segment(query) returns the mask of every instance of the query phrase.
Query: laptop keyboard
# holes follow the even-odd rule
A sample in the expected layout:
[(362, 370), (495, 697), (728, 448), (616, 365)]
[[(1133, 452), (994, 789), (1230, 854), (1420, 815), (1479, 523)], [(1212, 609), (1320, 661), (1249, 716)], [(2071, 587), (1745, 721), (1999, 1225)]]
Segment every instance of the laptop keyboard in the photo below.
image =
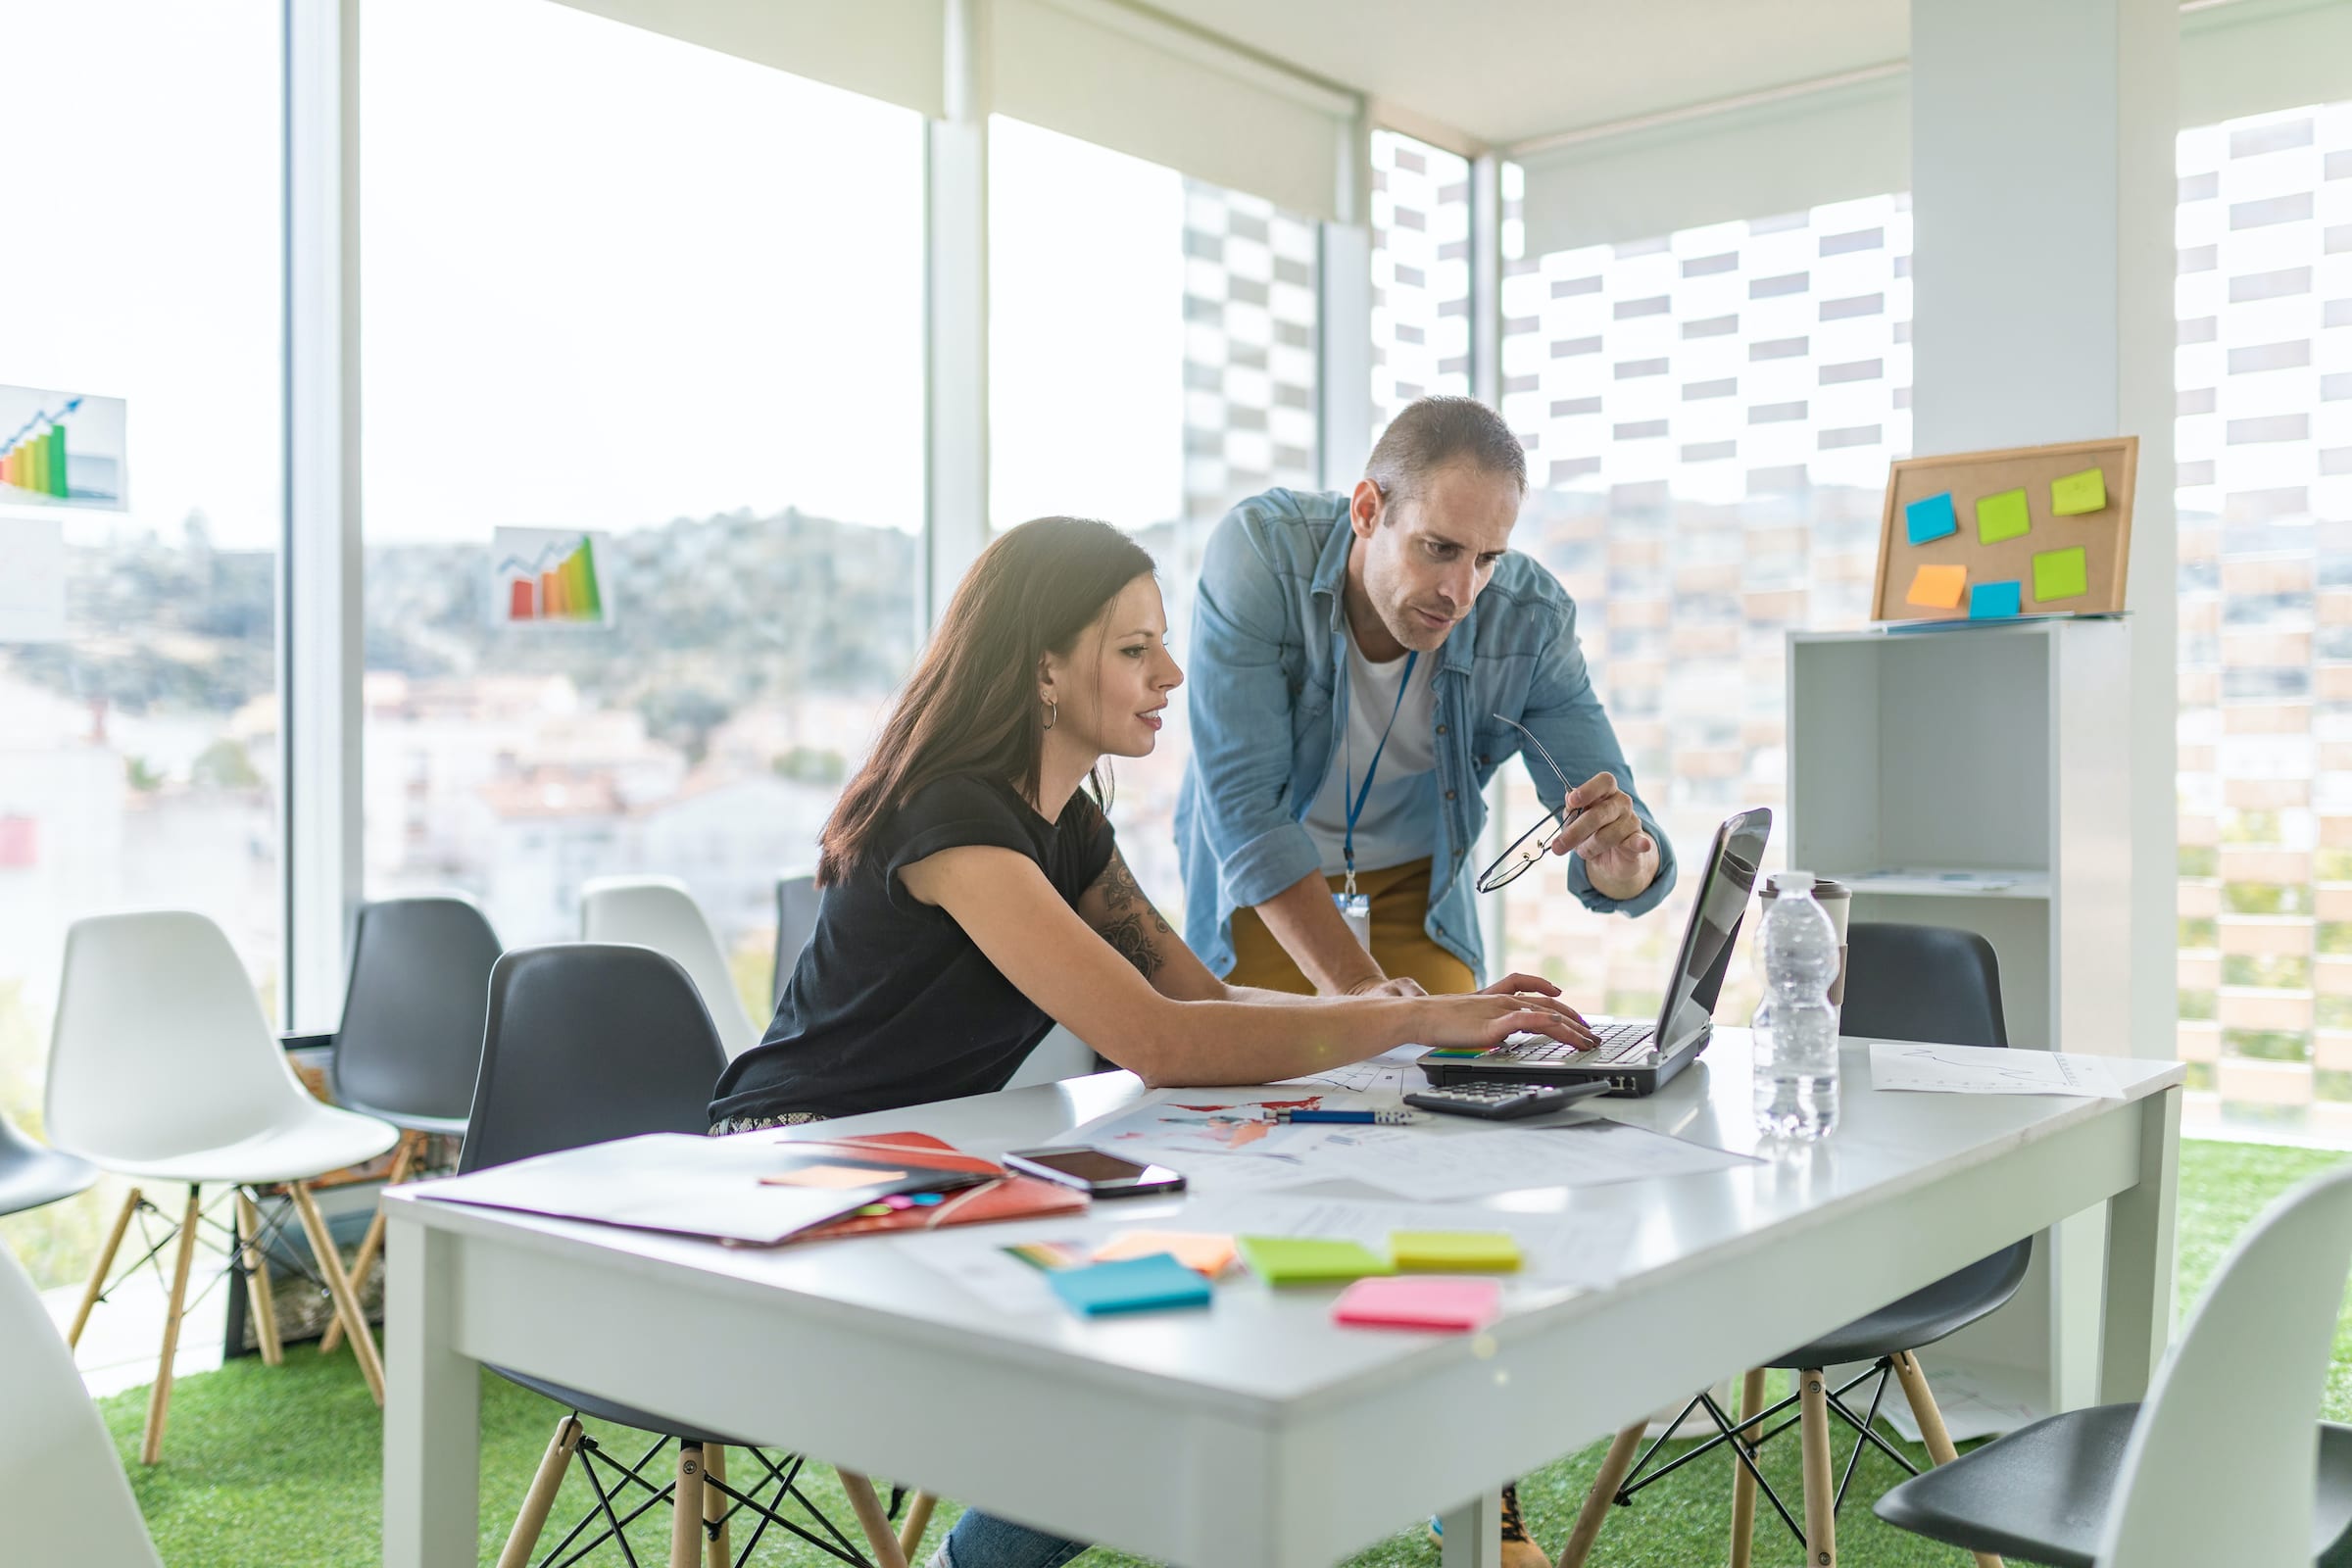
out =
[(1493, 1053), (1522, 1062), (1561, 1062), (1579, 1065), (1619, 1063), (1650, 1051), (1654, 1025), (1639, 1021), (1594, 1026), (1596, 1044), (1587, 1050), (1529, 1031), (1513, 1035)]

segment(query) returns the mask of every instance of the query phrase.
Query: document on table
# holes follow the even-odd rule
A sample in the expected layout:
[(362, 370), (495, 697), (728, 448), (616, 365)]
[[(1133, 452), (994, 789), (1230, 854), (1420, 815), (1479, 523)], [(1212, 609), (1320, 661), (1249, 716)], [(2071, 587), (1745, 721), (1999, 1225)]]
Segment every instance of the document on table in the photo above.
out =
[(1593, 1121), (1580, 1126), (1543, 1129), (1506, 1128), (1446, 1135), (1389, 1128), (1405, 1136), (1319, 1152), (1313, 1164), (1323, 1173), (1346, 1177), (1412, 1199), (1438, 1202), (1528, 1188), (1592, 1185), (1707, 1172), (1757, 1162), (1750, 1156), (1687, 1142), (1627, 1125)]
[(1363, 1124), (1284, 1123), (1271, 1119), (1274, 1109), (1353, 1108), (1356, 1096), (1302, 1085), (1293, 1090), (1278, 1086), (1156, 1091), (1137, 1104), (1084, 1124), (1063, 1135), (1057, 1142), (1089, 1145), (1131, 1158), (1165, 1164), (1183, 1173), (1197, 1191), (1263, 1190), (1303, 1184), (1342, 1174), (1327, 1162), (1333, 1152), (1411, 1135), (1408, 1128)]
[[(1428, 1047), (1412, 1045), (1395, 1049), (1378, 1056), (1284, 1081), (1285, 1085), (1315, 1086), (1337, 1091), (1345, 1095), (1363, 1096), (1368, 1106), (1376, 1102), (1383, 1106), (1400, 1104), (1402, 1094), (1409, 1088), (1417, 1089), (1426, 1086), (1426, 1076), (1416, 1064)], [(1332, 1108), (1350, 1108), (1350, 1102), (1332, 1102)]]
[(2124, 1092), (2107, 1060), (2100, 1057), (2025, 1049), (1984, 1048), (1903, 1042), (1873, 1042), (1871, 1046), (1872, 1088), (1879, 1090), (1967, 1094), (2042, 1095), (2123, 1099)]

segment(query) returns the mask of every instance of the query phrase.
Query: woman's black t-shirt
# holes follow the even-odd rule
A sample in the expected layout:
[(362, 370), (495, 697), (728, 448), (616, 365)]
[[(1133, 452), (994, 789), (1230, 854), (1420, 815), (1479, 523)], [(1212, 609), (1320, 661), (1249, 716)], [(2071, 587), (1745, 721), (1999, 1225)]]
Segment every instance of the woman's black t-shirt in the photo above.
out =
[(1007, 782), (959, 774), (925, 786), (886, 824), (847, 877), (823, 892), (815, 927), (761, 1044), (730, 1063), (709, 1110), (713, 1121), (803, 1111), (837, 1117), (1000, 1090), (1054, 1022), (1006, 979), (947, 911), (916, 901), (898, 878), (901, 868), (952, 847), (982, 846), (1009, 849), (1034, 860), (1062, 899), (1073, 906), (1107, 865), (1114, 849), (1112, 828), (1090, 797), (1074, 793), (1055, 823), (1045, 820)]

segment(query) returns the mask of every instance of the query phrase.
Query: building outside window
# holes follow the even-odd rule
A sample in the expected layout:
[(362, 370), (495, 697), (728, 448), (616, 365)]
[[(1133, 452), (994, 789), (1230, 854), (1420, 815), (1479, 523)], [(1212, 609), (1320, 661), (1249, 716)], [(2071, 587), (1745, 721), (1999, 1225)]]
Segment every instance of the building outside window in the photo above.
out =
[[(363, 73), (366, 433), (366, 869), (369, 897), (453, 887), (477, 897), (508, 946), (574, 937), (581, 883), (602, 874), (680, 876), (715, 924), (754, 1017), (769, 1013), (775, 877), (811, 866), (817, 831), (916, 647), (923, 504), (922, 122), (916, 114), (538, 0), (417, 0), (369, 12)], [(516, 580), (530, 609), (536, 570), (572, 558), (585, 531), (599, 594), (595, 617), (542, 594), (537, 619), (514, 621)]]
[(1471, 389), (1471, 310), (1470, 166), (1463, 158), (1395, 131), (1375, 130), (1371, 136), (1373, 258), (1373, 400), (1375, 423), (1383, 427), (1406, 404), (1427, 395), (1467, 395)]

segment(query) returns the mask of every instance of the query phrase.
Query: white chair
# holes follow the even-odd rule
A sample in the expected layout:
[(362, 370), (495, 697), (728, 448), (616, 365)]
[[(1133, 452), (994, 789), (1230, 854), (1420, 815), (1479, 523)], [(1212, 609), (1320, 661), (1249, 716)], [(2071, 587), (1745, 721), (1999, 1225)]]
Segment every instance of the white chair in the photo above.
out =
[(0, 1423), (0, 1528), (11, 1563), (87, 1565), (91, 1568), (160, 1568), (160, 1562), (106, 1429), (86, 1394), (70, 1351), (58, 1336), (29, 1278), (5, 1248), (0, 1248), (0, 1410), (8, 1413)]
[[(226, 1186), (235, 1204), (237, 1246), (229, 1266), (246, 1272), (262, 1354), (273, 1366), (280, 1358), (267, 1260), (269, 1245), (253, 1188), (284, 1184), (309, 1240), (318, 1282), (330, 1297), (378, 1406), (384, 1395), (380, 1356), (329, 1231), (307, 1185), (314, 1177), (379, 1157), (398, 1141), (398, 1130), (379, 1120), (327, 1106), (305, 1091), (268, 1025), (251, 983), (220, 929), (200, 913), (157, 911), (87, 917), (69, 928), (48, 1069), (45, 1127), (55, 1146), (136, 1182), (186, 1184), (161, 1353), (142, 1443), (142, 1463), (157, 1462), (169, 1404), (173, 1361), (203, 1210), (203, 1185)], [(67, 1339), (74, 1346), (106, 1288), (117, 1251), (135, 1214), (157, 1211), (134, 1186), (111, 1230)]]
[(2305, 1567), (2344, 1536), (2352, 1510), (2344, 1429), (2321, 1426), (2319, 1416), (2352, 1248), (2352, 1167), (2312, 1178), (2274, 1203), (2228, 1254), (2142, 1404), (2106, 1405), (2049, 1417), (1898, 1486), (1877, 1503), (1879, 1516), (1901, 1528), (1979, 1551), (1998, 1550), (2042, 1563), (2119, 1568)]
[(730, 1061), (759, 1043), (765, 1028), (749, 1015), (735, 987), (723, 950), (712, 926), (680, 880), (664, 877), (616, 877), (592, 879), (581, 889), (580, 941), (644, 946), (669, 956), (688, 972), (703, 1000)]

